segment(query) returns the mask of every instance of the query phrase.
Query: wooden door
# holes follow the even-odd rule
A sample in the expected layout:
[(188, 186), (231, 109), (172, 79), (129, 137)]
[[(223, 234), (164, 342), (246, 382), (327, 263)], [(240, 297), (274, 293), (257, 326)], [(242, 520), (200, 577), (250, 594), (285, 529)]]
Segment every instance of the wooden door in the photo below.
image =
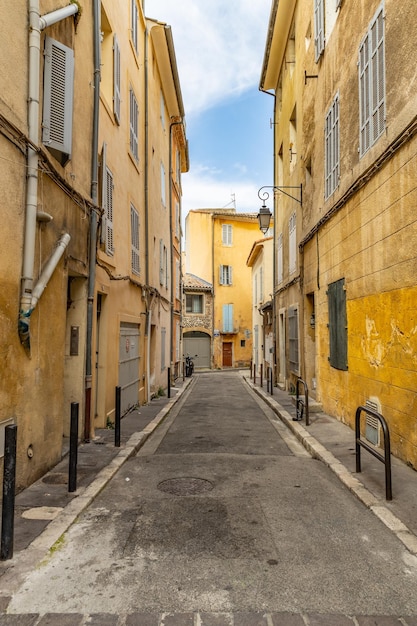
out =
[(232, 342), (223, 342), (222, 347), (223, 348), (222, 355), (222, 361), (223, 367), (232, 367), (233, 363), (232, 354)]

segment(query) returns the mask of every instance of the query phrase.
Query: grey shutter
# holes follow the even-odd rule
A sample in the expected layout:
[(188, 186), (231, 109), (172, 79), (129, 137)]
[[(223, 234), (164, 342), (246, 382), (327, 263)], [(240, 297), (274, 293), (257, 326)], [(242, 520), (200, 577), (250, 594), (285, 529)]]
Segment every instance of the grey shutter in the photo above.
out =
[(371, 26), (370, 33), (370, 55), (372, 83), (371, 87), (372, 91), (372, 143), (374, 143), (384, 130), (385, 124), (385, 68), (384, 35), (384, 25), (383, 10), (381, 9), (375, 19)]
[(363, 41), (359, 49), (359, 82), (360, 114), (360, 154), (362, 155), (370, 148), (370, 78), (369, 49), (369, 36), (367, 35)]
[(121, 96), (121, 88), (120, 84), (121, 80), (120, 55), (120, 47), (116, 35), (114, 35), (113, 44), (113, 85), (114, 89), (113, 100), (113, 110), (115, 119), (118, 124), (120, 124)]
[(223, 271), (223, 265), (220, 265), (219, 270), (219, 284), (222, 285), (224, 284)]
[(42, 137), (42, 142), (51, 150), (61, 154), (57, 157), (63, 164), (71, 157), (72, 145), (73, 92), (74, 78), (74, 54), (72, 49), (46, 36), (45, 41), (44, 83)]
[(139, 243), (139, 216), (136, 210), (132, 204), (131, 206), (131, 265), (133, 273), (138, 274), (140, 273), (140, 266)]
[(328, 291), (329, 339), (330, 354), (329, 359), (331, 366), (340, 370), (348, 370), (347, 359), (347, 324), (346, 301), (345, 280), (341, 279), (333, 283), (329, 284)]
[(324, 49), (324, 0), (315, 0), (314, 9), (314, 19), (315, 31), (314, 35), (315, 51), (315, 61), (317, 62)]
[(114, 187), (113, 180), (113, 176), (110, 170), (106, 167), (105, 177), (106, 179), (106, 247), (106, 252), (108, 255), (113, 256), (114, 250), (113, 223), (113, 191)]

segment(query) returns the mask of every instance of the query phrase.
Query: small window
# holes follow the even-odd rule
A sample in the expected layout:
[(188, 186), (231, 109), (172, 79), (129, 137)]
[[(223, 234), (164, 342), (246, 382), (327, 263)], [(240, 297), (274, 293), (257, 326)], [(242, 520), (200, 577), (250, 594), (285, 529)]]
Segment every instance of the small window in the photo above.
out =
[(139, 244), (139, 214), (131, 203), (131, 264), (132, 272), (136, 274), (140, 274), (140, 267)]
[(246, 345), (246, 340), (244, 339), (243, 338), (240, 342), (240, 345), (243, 349)]
[(328, 298), (329, 332), (329, 342), (330, 350), (329, 361), (332, 367), (341, 370), (348, 370), (347, 357), (347, 321), (346, 300), (345, 279), (341, 279), (329, 285), (327, 294)]
[(140, 161), (139, 160), (138, 141), (138, 122), (139, 110), (138, 103), (136, 97), (132, 88), (130, 88), (130, 150), (131, 154), (136, 162)]
[(220, 270), (219, 283), (222, 285), (232, 285), (232, 266), (228, 265), (220, 265)]
[(223, 224), (225, 225), (222, 225), (222, 244), (225, 246), (231, 246), (232, 244), (232, 225), (227, 224)]
[(194, 314), (203, 314), (203, 294), (186, 294), (186, 312)]

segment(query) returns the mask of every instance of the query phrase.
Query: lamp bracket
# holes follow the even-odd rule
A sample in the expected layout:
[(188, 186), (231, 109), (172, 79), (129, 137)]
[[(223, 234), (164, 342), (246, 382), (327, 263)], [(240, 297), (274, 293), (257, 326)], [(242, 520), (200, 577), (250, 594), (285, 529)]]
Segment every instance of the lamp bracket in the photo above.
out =
[[(302, 183), (298, 186), (265, 186), (261, 187), (258, 191), (258, 198), (264, 202), (270, 197), (270, 193), (265, 189), (271, 189), (275, 192), (280, 192), (296, 201), (302, 206)], [(286, 191), (284, 191), (288, 189), (295, 189), (299, 190), (299, 198)]]

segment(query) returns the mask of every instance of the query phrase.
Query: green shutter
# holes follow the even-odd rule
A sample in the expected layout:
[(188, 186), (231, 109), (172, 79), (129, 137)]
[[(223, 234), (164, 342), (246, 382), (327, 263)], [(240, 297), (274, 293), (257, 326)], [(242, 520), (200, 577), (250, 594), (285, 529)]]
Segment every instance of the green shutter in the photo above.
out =
[(342, 279), (330, 284), (328, 288), (329, 339), (330, 353), (329, 360), (332, 367), (341, 370), (348, 370), (347, 357), (347, 324), (346, 301), (345, 280)]

